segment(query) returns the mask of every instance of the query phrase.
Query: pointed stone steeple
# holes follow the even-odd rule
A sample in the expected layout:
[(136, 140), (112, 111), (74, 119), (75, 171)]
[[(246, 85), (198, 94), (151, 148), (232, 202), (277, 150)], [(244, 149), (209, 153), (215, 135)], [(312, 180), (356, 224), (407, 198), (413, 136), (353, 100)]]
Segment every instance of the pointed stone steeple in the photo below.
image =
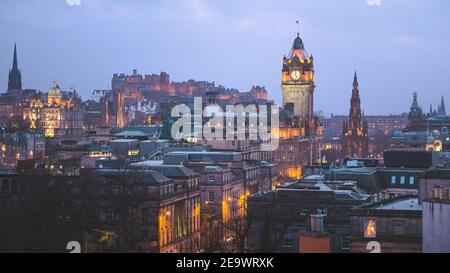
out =
[(446, 112), (444, 100), (444, 99), (443, 95), (441, 98), (441, 102), (439, 106), (438, 113), (439, 116), (446, 116)]
[(353, 83), (353, 87), (351, 99), (350, 118), (354, 122), (359, 123), (361, 120), (361, 108), (360, 104), (359, 87), (356, 70), (355, 71)]
[(368, 156), (368, 129), (367, 122), (364, 118), (364, 113), (361, 109), (361, 103), (359, 93), (359, 85), (356, 70), (354, 74), (352, 94), (350, 104), (350, 111), (348, 120), (345, 121), (343, 125), (343, 149), (345, 156), (356, 157), (364, 158)]
[(9, 71), (8, 90), (21, 90), (22, 88), (21, 76), (21, 72), (18, 68), (17, 55), (16, 43), (14, 46), (13, 62), (11, 70)]
[(16, 43), (14, 46), (13, 60), (13, 64), (12, 69), (15, 70), (13, 69), (18, 69), (17, 58), (17, 52)]

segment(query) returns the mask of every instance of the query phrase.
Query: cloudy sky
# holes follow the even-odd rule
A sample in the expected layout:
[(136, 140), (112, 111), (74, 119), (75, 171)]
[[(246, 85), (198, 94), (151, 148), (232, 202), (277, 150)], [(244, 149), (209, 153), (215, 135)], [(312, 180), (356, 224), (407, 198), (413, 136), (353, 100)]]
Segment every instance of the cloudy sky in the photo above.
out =
[(289, 50), (297, 31), (295, 20), (300, 20), (300, 33), (308, 52), (315, 57), (316, 82), (315, 109), (325, 113), (348, 114), (353, 72), (357, 68), (363, 108), (367, 114), (407, 112), (413, 92), (418, 92), (420, 103), (427, 111), (431, 102), (435, 108), (442, 94), (447, 94), (446, 103), (450, 107), (450, 0), (221, 0), (39, 0), (1, 0), (0, 7), (0, 90), (6, 90), (8, 69), (11, 67), (13, 44), (17, 43), (24, 87), (46, 90), (55, 78), (63, 88), (74, 87), (87, 99), (92, 90), (110, 88), (112, 73), (131, 73), (133, 67), (146, 74), (167, 71), (176, 82), (191, 79), (212, 81), (247, 92), (253, 85), (264, 85), (275, 102), (281, 103), (280, 79), (281, 59)]

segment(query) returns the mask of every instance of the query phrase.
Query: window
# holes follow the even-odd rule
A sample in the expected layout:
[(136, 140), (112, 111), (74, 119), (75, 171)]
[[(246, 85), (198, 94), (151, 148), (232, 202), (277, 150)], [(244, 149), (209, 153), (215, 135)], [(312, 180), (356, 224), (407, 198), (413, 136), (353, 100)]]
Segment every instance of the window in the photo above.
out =
[(409, 179), (409, 183), (410, 185), (414, 185), (414, 182), (415, 178), (414, 177), (410, 177)]
[(318, 214), (320, 215), (327, 216), (327, 209), (328, 208), (320, 207), (318, 209)]
[(308, 216), (309, 214), (309, 208), (302, 208), (301, 213), (302, 216)]
[(292, 240), (289, 239), (291, 238), (286, 238), (286, 236), (283, 240), (282, 247), (285, 248), (291, 248), (293, 247)]
[(405, 176), (401, 176), (400, 179), (400, 184), (403, 184), (401, 185), (405, 184)]
[(364, 238), (376, 238), (376, 221), (373, 219), (367, 219), (369, 220), (364, 220)]
[(139, 150), (135, 149), (131, 149), (129, 150), (128, 151), (128, 156), (138, 156), (139, 154)]
[(399, 220), (395, 220), (393, 224), (394, 224), (393, 231), (393, 235), (398, 236), (406, 235), (405, 234), (405, 225), (404, 221)]
[(214, 202), (215, 200), (215, 193), (213, 192), (208, 192), (208, 201), (210, 202)]
[(396, 184), (396, 176), (391, 176), (391, 184), (394, 185)]
[(351, 242), (349, 238), (349, 235), (343, 234), (341, 238), (341, 249), (345, 250), (349, 250), (351, 247)]

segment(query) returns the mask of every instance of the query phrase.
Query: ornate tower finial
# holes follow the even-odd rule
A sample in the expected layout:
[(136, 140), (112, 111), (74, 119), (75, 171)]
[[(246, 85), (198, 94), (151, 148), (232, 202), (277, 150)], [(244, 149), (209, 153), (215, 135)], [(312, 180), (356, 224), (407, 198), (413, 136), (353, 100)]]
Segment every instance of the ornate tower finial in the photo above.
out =
[(354, 88), (356, 86), (358, 86), (357, 72), (355, 68), (354, 77), (353, 84)]

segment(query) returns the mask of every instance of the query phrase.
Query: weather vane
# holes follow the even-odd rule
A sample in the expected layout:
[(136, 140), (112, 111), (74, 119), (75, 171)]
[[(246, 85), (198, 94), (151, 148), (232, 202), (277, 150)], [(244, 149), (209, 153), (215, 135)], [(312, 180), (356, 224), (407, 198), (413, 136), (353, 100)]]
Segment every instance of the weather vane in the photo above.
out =
[(297, 32), (299, 35), (299, 20), (296, 20), (295, 22), (297, 26)]

